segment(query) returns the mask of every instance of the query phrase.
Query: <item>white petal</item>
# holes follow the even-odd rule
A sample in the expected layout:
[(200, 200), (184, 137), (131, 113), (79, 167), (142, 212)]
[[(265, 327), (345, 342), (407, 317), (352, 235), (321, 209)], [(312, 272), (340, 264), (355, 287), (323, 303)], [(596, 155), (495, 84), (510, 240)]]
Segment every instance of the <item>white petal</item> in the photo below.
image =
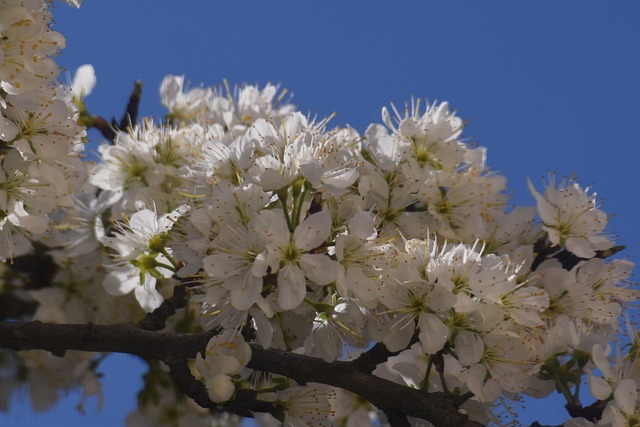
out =
[(74, 7), (79, 8), (81, 5), (83, 1), (84, 0), (65, 0), (66, 3)]
[[(254, 276), (248, 270), (246, 273), (237, 277), (231, 290), (230, 298), (232, 304), (235, 309), (242, 311), (248, 310), (257, 300), (259, 298), (262, 287), (262, 278), (258, 278)], [(225, 281), (225, 287), (229, 288), (229, 281)]]
[(253, 319), (256, 332), (257, 339), (264, 349), (269, 348), (271, 344), (273, 336), (273, 326), (262, 310), (257, 307), (250, 309), (250, 313)]
[(372, 237), (375, 233), (375, 222), (372, 216), (369, 212), (358, 212), (349, 222), (348, 229), (349, 227), (349, 233), (354, 235), (359, 238), (364, 240)]
[(139, 270), (138, 270), (132, 266), (125, 266), (125, 267), (112, 270), (105, 278), (103, 282), (103, 285), (108, 293), (115, 296), (125, 295), (133, 291), (135, 287), (140, 285), (139, 278)]
[(0, 115), (0, 139), (4, 141), (11, 141), (18, 135), (19, 129), (17, 125), (12, 121)]
[(154, 310), (160, 306), (164, 300), (161, 294), (155, 288), (156, 279), (146, 273), (145, 278), (145, 282), (144, 286), (136, 286), (134, 289), (135, 296), (141, 306), (145, 311), (150, 312)]
[(537, 192), (535, 188), (529, 179), (527, 181), (530, 191), (536, 200), (538, 212), (541, 218), (544, 222), (548, 224), (552, 224), (556, 222), (556, 217), (558, 210), (554, 206), (550, 204), (548, 200)]
[(262, 277), (266, 275), (268, 270), (269, 265), (267, 255), (267, 250), (261, 252), (261, 253), (257, 255), (251, 268), (251, 272), (254, 276), (258, 277)]
[(326, 285), (336, 281), (337, 262), (322, 254), (306, 254), (301, 256), (300, 265), (305, 274), (310, 280), (319, 285)]
[(341, 189), (345, 189), (351, 185), (356, 181), (359, 176), (358, 170), (352, 167), (341, 167), (325, 172), (322, 177), (322, 182), (326, 186), (332, 186)]
[(228, 375), (232, 375), (240, 372), (244, 367), (236, 357), (229, 355), (222, 355), (218, 354), (212, 359), (216, 362), (211, 365), (214, 371), (220, 373)]
[(513, 320), (517, 323), (524, 326), (533, 327), (543, 326), (546, 323), (541, 320), (538, 312), (533, 310), (521, 309), (514, 309), (509, 312)]
[(623, 412), (627, 414), (634, 414), (636, 405), (637, 393), (636, 384), (634, 380), (630, 379), (622, 379), (618, 384), (614, 393), (614, 397), (616, 402)]
[(330, 234), (332, 222), (330, 214), (327, 212), (323, 211), (311, 215), (306, 219), (295, 229), (294, 236), (294, 240), (296, 245), (299, 249), (307, 251), (316, 248), (326, 241)]
[(466, 330), (462, 330), (456, 335), (455, 342), (455, 348), (458, 356), (458, 360), (462, 366), (468, 366), (473, 364), (479, 362), (483, 354), (484, 348), (484, 343), (480, 337), (473, 333)]
[(182, 91), (183, 86), (184, 82), (184, 76), (166, 75), (161, 84), (160, 90), (160, 94), (163, 105), (167, 106), (170, 109), (178, 96)]
[(284, 187), (289, 184), (288, 180), (273, 169), (267, 169), (262, 172), (260, 179), (260, 183), (263, 188), (268, 191), (277, 190)]
[(428, 354), (434, 354), (443, 348), (449, 337), (450, 332), (448, 327), (436, 316), (430, 313), (425, 313), (420, 315), (419, 322), (420, 331), (419, 336), (423, 349)]
[(428, 294), (429, 302), (429, 307), (435, 311), (440, 312), (447, 310), (454, 306), (456, 303), (457, 299), (455, 294), (441, 286), (436, 283), (433, 288)]
[[(96, 78), (95, 71), (92, 65), (86, 64), (79, 67), (76, 72), (74, 76), (73, 82), (71, 88), (72, 94), (76, 97), (81, 99), (89, 95), (92, 91), (96, 84)], [(79, 7), (79, 4), (75, 7)]]
[(306, 163), (301, 165), (300, 169), (304, 177), (315, 187), (319, 187), (320, 180), (324, 172), (322, 165), (315, 159), (311, 159)]
[(408, 346), (415, 329), (413, 319), (409, 325), (403, 324), (401, 325), (397, 322), (391, 326), (384, 337), (383, 342), (388, 350), (393, 352), (403, 350)]
[(306, 282), (304, 274), (300, 268), (292, 264), (288, 264), (279, 272), (277, 284), (278, 290), (278, 303), (283, 310), (293, 310), (302, 302), (306, 294)]
[[(341, 289), (345, 290), (349, 289), (353, 296), (365, 303), (373, 301), (380, 296), (379, 284), (375, 281), (365, 275), (362, 269), (356, 266), (351, 266), (343, 276), (336, 279), (336, 284), (339, 290)], [(349, 295), (341, 294), (345, 297)]]
[(597, 399), (602, 400), (606, 400), (611, 394), (612, 390), (610, 385), (604, 378), (592, 375), (589, 379), (590, 393)]
[(469, 368), (467, 372), (466, 383), (470, 391), (474, 394), (474, 398), (479, 399), (480, 402), (484, 401), (484, 397), (482, 391), (487, 372), (486, 367), (481, 364), (475, 364)]
[(411, 118), (406, 118), (408, 119), (401, 120), (403, 121), (399, 124), (398, 131), (404, 136), (412, 137), (417, 135), (419, 133), (418, 132), (415, 121)]
[(215, 374), (213, 377), (206, 379), (206, 386), (208, 393), (210, 399), (217, 403), (228, 401), (232, 396), (235, 391), (235, 385), (229, 376), (222, 374)]
[(580, 258), (584, 258), (589, 259), (595, 256), (594, 246), (586, 237), (580, 236), (575, 237), (571, 237), (566, 240), (565, 245), (566, 249), (573, 253)]
[(144, 237), (149, 238), (153, 236), (158, 232), (157, 227), (157, 216), (155, 212), (149, 209), (143, 209), (133, 214), (130, 220), (129, 224), (132, 230), (138, 235)]
[(591, 356), (593, 362), (596, 366), (602, 373), (605, 379), (611, 380), (613, 376), (611, 371), (611, 367), (607, 357), (611, 349), (607, 344), (606, 352), (604, 347), (600, 344), (594, 344), (592, 348)]
[(206, 273), (215, 279), (224, 280), (241, 274), (243, 270), (247, 268), (246, 262), (245, 262), (238, 256), (232, 254), (222, 253), (216, 253), (203, 258), (203, 267)]

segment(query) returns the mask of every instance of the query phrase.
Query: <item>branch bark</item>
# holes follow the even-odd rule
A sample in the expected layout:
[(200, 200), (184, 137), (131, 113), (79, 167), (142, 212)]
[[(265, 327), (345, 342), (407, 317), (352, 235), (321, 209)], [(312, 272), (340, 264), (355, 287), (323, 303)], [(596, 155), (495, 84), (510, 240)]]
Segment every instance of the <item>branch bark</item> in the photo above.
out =
[(174, 287), (172, 298), (165, 299), (159, 307), (152, 312), (146, 314), (144, 318), (139, 321), (138, 325), (142, 328), (149, 331), (158, 331), (164, 328), (168, 319), (179, 309), (184, 308), (186, 304), (187, 286), (184, 282)]
[[(204, 394), (204, 390), (186, 368), (185, 360), (205, 351), (208, 342), (216, 331), (210, 331), (201, 333), (179, 334), (144, 330), (139, 326), (131, 324), (104, 325), (84, 324), (55, 325), (37, 322), (0, 322), (0, 348), (19, 350), (39, 349), (49, 351), (61, 357), (68, 350), (99, 352), (117, 352), (131, 354), (162, 361), (170, 366), (174, 379), (183, 392), (193, 398), (201, 405), (209, 408), (213, 405)], [(252, 345), (252, 357), (247, 367), (288, 377), (302, 384), (313, 382), (335, 386), (356, 393), (387, 414), (392, 415), (398, 425), (402, 424), (400, 415), (426, 419), (436, 426), (479, 427), (483, 425), (470, 420), (457, 409), (464, 399), (455, 399), (442, 393), (429, 393), (404, 386), (372, 375), (354, 362), (335, 361), (330, 363), (313, 357)]]
[(356, 393), (371, 403), (379, 409), (386, 412), (400, 413), (417, 418), (426, 419), (436, 426), (478, 427), (483, 425), (470, 420), (459, 411), (457, 405), (463, 402), (454, 402), (452, 398), (442, 393), (428, 393), (424, 391), (411, 388), (359, 371), (353, 362), (346, 362), (338, 361), (329, 363), (317, 358), (273, 349), (263, 349), (258, 346), (252, 345), (253, 355), (247, 367), (290, 377), (302, 384), (313, 382), (335, 386)]
[(124, 131), (132, 129), (137, 120), (141, 98), (142, 92), (142, 82), (138, 80), (134, 84), (133, 89), (127, 104), (125, 112), (122, 117), (119, 124), (119, 129)]

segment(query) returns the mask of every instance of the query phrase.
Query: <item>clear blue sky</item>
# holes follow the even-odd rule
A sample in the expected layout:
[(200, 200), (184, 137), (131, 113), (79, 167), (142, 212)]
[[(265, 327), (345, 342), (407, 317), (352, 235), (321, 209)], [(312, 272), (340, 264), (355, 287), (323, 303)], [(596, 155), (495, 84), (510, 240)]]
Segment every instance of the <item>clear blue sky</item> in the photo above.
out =
[[(247, 1), (87, 0), (79, 11), (57, 3), (54, 12), (56, 28), (67, 37), (67, 47), (58, 62), (71, 72), (86, 62), (95, 66), (99, 83), (87, 102), (92, 113), (120, 117), (133, 82), (139, 78), (145, 84), (141, 114), (160, 117), (164, 112), (159, 102), (158, 87), (165, 74), (185, 74), (191, 85), (220, 83), (225, 77), (232, 83), (280, 82), (296, 95), (293, 100), (300, 110), (324, 116), (336, 111), (335, 125), (349, 124), (363, 132), (369, 122), (380, 121), (380, 108), (392, 101), (400, 105), (412, 96), (448, 102), (469, 122), (464, 135), (488, 148), (488, 165), (508, 178), (514, 204), (535, 204), (526, 187), (527, 176), (541, 189), (541, 178), (551, 170), (563, 175), (576, 175), (582, 184), (594, 184), (606, 212), (614, 215), (609, 228), (619, 236), (618, 243), (627, 245), (626, 255), (635, 262), (640, 262), (640, 227), (635, 223), (640, 207), (640, 130), (640, 1), (607, 2), (590, 0), (550, 2), (500, 0), (482, 1), (424, 1), (326, 0), (322, 2), (284, 1)], [(54, 425), (118, 426), (135, 403), (140, 371), (138, 362), (122, 358), (107, 367), (107, 377), (117, 372), (119, 379), (109, 383), (104, 410), (98, 413), (90, 402), (87, 417), (76, 416), (73, 409), (78, 397), (73, 394), (58, 411), (33, 417), (24, 403), (0, 423), (19, 426)], [(543, 423), (556, 423), (565, 418), (564, 412), (546, 403), (529, 411)]]

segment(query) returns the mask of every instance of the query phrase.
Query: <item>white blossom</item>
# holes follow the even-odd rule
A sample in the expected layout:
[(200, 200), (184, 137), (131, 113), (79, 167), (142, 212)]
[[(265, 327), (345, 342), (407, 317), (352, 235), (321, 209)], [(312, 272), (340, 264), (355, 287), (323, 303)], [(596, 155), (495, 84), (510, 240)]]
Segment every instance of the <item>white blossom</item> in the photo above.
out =
[(538, 212), (543, 222), (543, 228), (547, 233), (552, 244), (562, 246), (582, 258), (592, 258), (598, 250), (605, 250), (612, 247), (613, 243), (606, 235), (602, 234), (607, 224), (607, 218), (605, 213), (596, 206), (595, 194), (589, 195), (588, 190), (582, 189), (576, 182), (568, 182), (555, 187), (553, 179), (545, 190), (544, 195), (540, 195), (529, 181), (529, 187), (537, 202)]

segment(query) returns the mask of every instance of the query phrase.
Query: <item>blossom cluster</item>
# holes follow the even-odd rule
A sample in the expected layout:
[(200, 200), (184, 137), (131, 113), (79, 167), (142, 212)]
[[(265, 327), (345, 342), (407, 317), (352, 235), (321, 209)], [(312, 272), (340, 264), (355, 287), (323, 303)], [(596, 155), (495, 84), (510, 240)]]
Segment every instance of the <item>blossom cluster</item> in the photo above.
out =
[[(33, 242), (46, 242), (52, 233), (53, 221), (60, 209), (74, 205), (74, 193), (86, 178), (86, 168), (82, 158), (86, 129), (78, 124), (69, 89), (56, 81), (60, 70), (53, 58), (65, 45), (65, 39), (61, 34), (51, 29), (51, 15), (48, 4), (41, 0), (0, 0), (0, 264), (5, 275), (0, 288), (5, 292), (15, 292), (32, 303), (47, 302), (37, 308), (36, 315), (46, 321), (72, 321), (79, 318), (78, 312), (91, 309), (75, 302), (67, 314), (64, 308), (65, 294), (59, 289), (44, 289), (28, 294), (16, 281), (20, 278), (8, 276), (4, 263), (12, 266), (17, 258), (30, 252)], [(21, 381), (16, 379), (16, 372), (24, 372), (29, 384), (29, 392), (36, 410), (46, 410), (54, 403), (60, 391), (81, 386), (87, 396), (101, 393), (98, 378), (90, 368), (94, 354), (73, 353), (65, 361), (45, 352), (33, 352), (20, 356), (2, 351), (0, 371), (3, 378), (0, 406), (6, 409), (13, 392), (21, 387)]]
[[(63, 37), (49, 28), (50, 13), (40, 1), (2, 0), (0, 55), (0, 258), (7, 262), (43, 245), (58, 267), (53, 287), (25, 292), (17, 276), (2, 286), (38, 304), (33, 319), (58, 323), (111, 323), (133, 321), (159, 307), (177, 285), (188, 285), (190, 304), (168, 328), (219, 330), (191, 367), (213, 402), (221, 404), (248, 390), (280, 411), (281, 415), (255, 414), (262, 425), (374, 425), (385, 418), (373, 406), (348, 392), (319, 384), (300, 385), (276, 375), (261, 375), (247, 368), (253, 344), (331, 360), (354, 357), (377, 342), (396, 354), (374, 370), (376, 376), (423, 390), (473, 395), (462, 407), (474, 421), (501, 423), (500, 406), (524, 394), (542, 398), (555, 390), (576, 405), (582, 377), (588, 377), (591, 393), (607, 405), (600, 423), (623, 426), (640, 419), (638, 339), (633, 331), (631, 350), (616, 355), (609, 342), (619, 331), (624, 308), (639, 298), (629, 279), (634, 264), (624, 259), (605, 260), (617, 250), (606, 231), (607, 217), (596, 202), (595, 194), (572, 180), (557, 185), (551, 179), (542, 194), (529, 182), (537, 206), (512, 206), (506, 194), (506, 179), (486, 166), (486, 148), (464, 142), (462, 121), (446, 102), (430, 104), (415, 100), (403, 108), (382, 108), (381, 123), (370, 125), (363, 134), (350, 127), (330, 127), (331, 118), (319, 119), (300, 113), (286, 98), (286, 92), (274, 85), (187, 89), (182, 76), (167, 76), (159, 89), (168, 113), (163, 121), (145, 119), (128, 129), (115, 130), (115, 138), (99, 145), (100, 160), (91, 165), (81, 162), (88, 114), (84, 99), (96, 83), (92, 67), (84, 66), (69, 89), (54, 81), (58, 68), (49, 57), (65, 45)], [(91, 356), (79, 356), (73, 373), (47, 383), (49, 389), (37, 394), (41, 372), (62, 369), (54, 356), (26, 352), (2, 362), (0, 374), (27, 367), (34, 402), (45, 407), (56, 401), (51, 389), (81, 385), (87, 395), (100, 393)], [(128, 419), (129, 425), (207, 422), (207, 416), (160, 392), (152, 405), (144, 405)], [(167, 376), (161, 367), (147, 380)], [(596, 425), (591, 421), (577, 419), (571, 425)]]
[(59, 206), (73, 206), (73, 194), (86, 175), (85, 167), (81, 159), (85, 129), (77, 124), (72, 106), (68, 99), (68, 91), (55, 80), (60, 70), (51, 57), (66, 45), (62, 35), (50, 28), (51, 15), (45, 2), (37, 0), (26, 1), (4, 0), (0, 4), (0, 108), (0, 155), (2, 159), (0, 166), (0, 260), (6, 260), (27, 252), (30, 247), (29, 240), (44, 238), (50, 226), (50, 216)]

